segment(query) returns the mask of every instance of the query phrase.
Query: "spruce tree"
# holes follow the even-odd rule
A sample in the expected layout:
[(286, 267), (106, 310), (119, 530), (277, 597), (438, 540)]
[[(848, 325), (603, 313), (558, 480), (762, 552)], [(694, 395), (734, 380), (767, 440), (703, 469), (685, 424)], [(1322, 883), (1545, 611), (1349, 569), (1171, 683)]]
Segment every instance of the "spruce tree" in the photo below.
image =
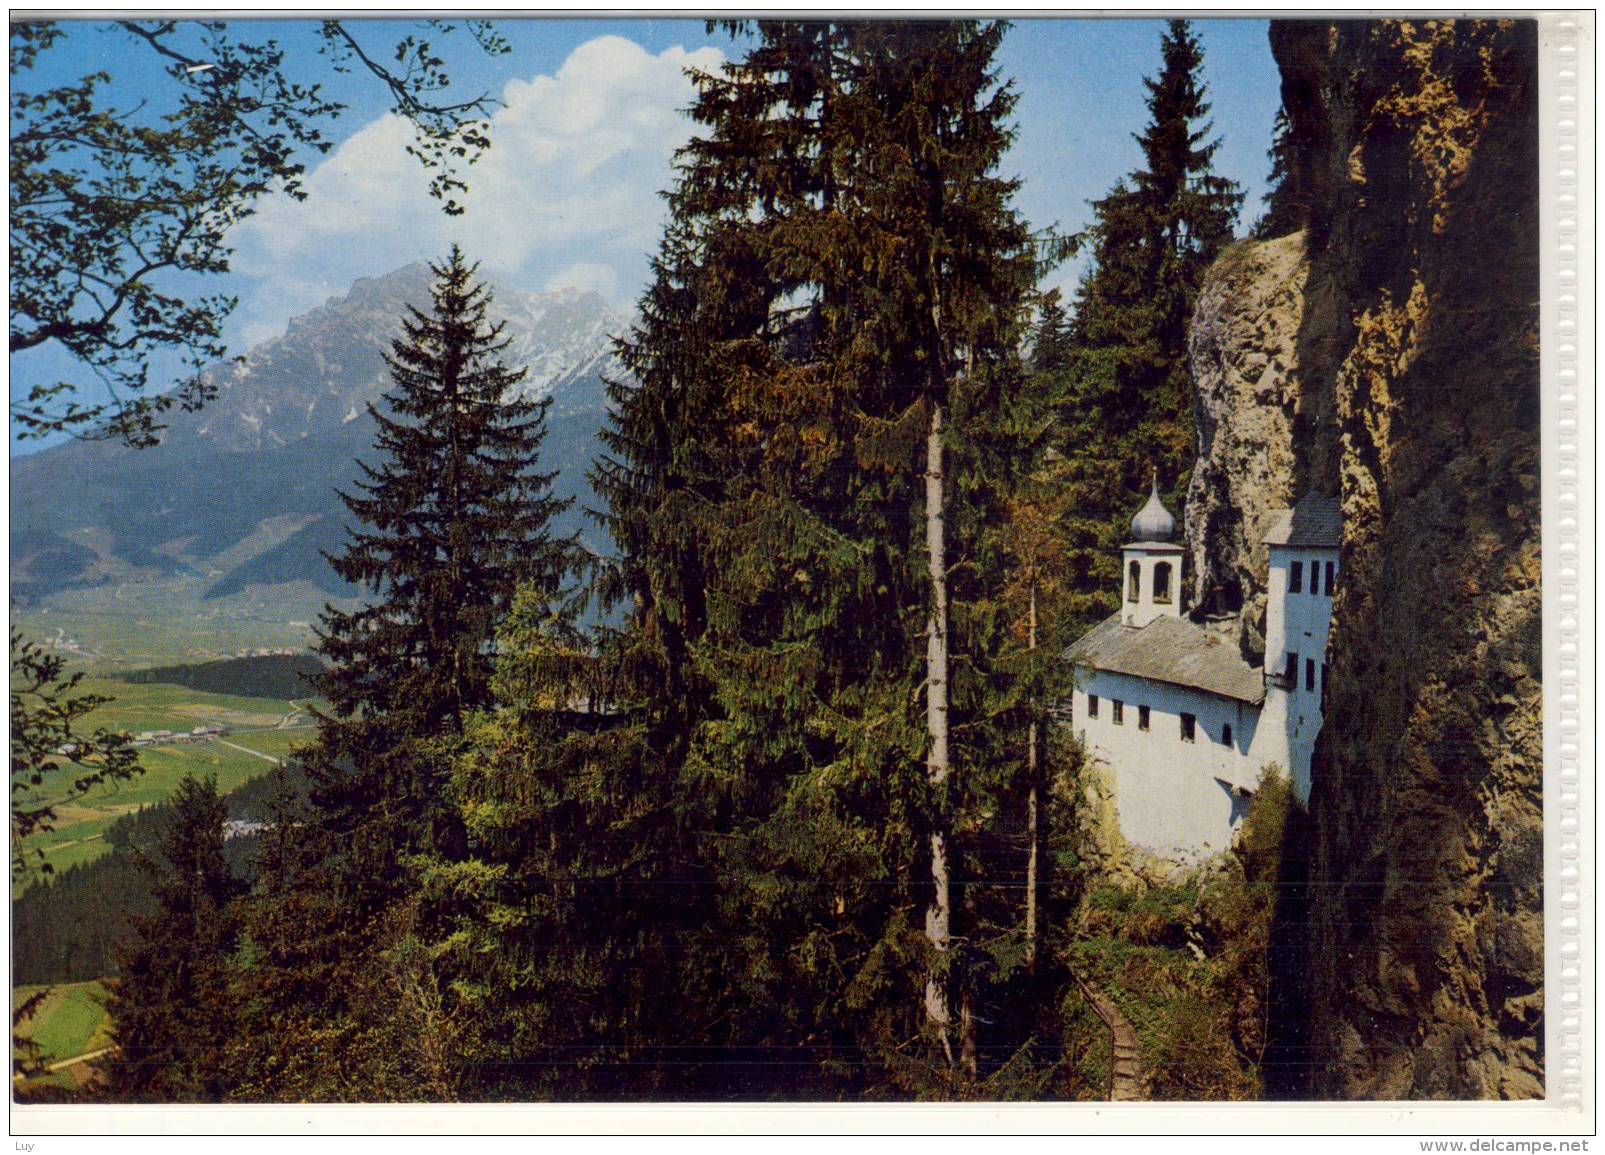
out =
[(342, 971), (338, 950), (349, 945), (330, 932), (344, 917), (329, 878), (316, 878), (316, 843), (308, 838), (309, 812), (304, 798), (282, 766), (272, 772), (273, 792), (253, 863), (255, 887), (239, 901), (241, 945), (230, 973), (230, 996), (240, 1028), (223, 1052), (222, 1065), (229, 1098), (238, 1102), (339, 1100), (336, 1081), (341, 1073), (328, 1057), (338, 1053), (339, 1024), (328, 1012), (332, 992), (350, 980)]
[(1032, 333), (1030, 360), (1030, 370), (1039, 379), (1032, 384), (1033, 392), (1040, 392), (1045, 388), (1057, 393), (1063, 391), (1058, 379), (1068, 371), (1070, 352), (1070, 318), (1057, 288), (1044, 293), (1038, 309), (1038, 319)]
[(472, 1028), (458, 1039), (466, 1096), (491, 1100), (709, 1097), (699, 1077), (718, 1057), (697, 1047), (705, 1004), (688, 938), (706, 919), (705, 889), (687, 831), (677, 819), (676, 777), (664, 757), (667, 736), (652, 727), (641, 688), (628, 689), (630, 662), (608, 642), (597, 653), (554, 621), (547, 598), (527, 589), (500, 633), (495, 709), (472, 719), (452, 784), (474, 846), (465, 862), (432, 861), (422, 874), (422, 910), (439, 927), (433, 949)]
[(113, 1101), (220, 1102), (227, 1090), (220, 1058), (236, 1030), (228, 984), (229, 959), (237, 940), (237, 913), (233, 904), (244, 888), (223, 857), (223, 826), (227, 813), (212, 778), (185, 777), (168, 803), (169, 814), (155, 848), (141, 854), (141, 865), (150, 873), (158, 909), (154, 915), (133, 917), (131, 939), (116, 949), (119, 977), (112, 982), (108, 1008), (116, 1050), (106, 1063), (107, 1094)]
[[(1009, 385), (1029, 264), (1024, 230), (1007, 205), (1014, 187), (992, 171), (1005, 146), (1012, 93), (989, 70), (1003, 27), (970, 23), (801, 25), (762, 23), (753, 53), (705, 88), (697, 113), (714, 131), (689, 148), (677, 222), (695, 243), (676, 272), (701, 339), (687, 350), (678, 331), (643, 327), (637, 358), (673, 368), (629, 398), (637, 412), (696, 405), (697, 420), (672, 431), (670, 465), (695, 465), (696, 503), (669, 491), (657, 510), (673, 520), (672, 553), (650, 549), (640, 562), (658, 569), (687, 560), (686, 542), (696, 542), (696, 581), (647, 583), (647, 595), (693, 589), (685, 661), (706, 694), (682, 771), (708, 830), (697, 851), (713, 872), (721, 907), (705, 944), (717, 974), (719, 1046), (798, 1055), (803, 1069), (770, 1077), (837, 1089), (865, 1086), (867, 1053), (893, 1054), (921, 1031), (929, 1007), (938, 1039), (958, 1029), (966, 987), (950, 953), (955, 825), (971, 824), (986, 791), (1009, 765), (984, 718), (996, 632), (984, 606), (988, 571), (981, 554), (988, 476), (980, 419)], [(947, 462), (966, 466), (962, 485), (947, 480)], [(960, 1062), (963, 1040), (944, 1040)]]
[(523, 581), (557, 584), (568, 563), (567, 543), (551, 540), (547, 523), (567, 505), (549, 495), (552, 475), (534, 471), (549, 402), (520, 398), (515, 391), (527, 372), (501, 363), (508, 345), (503, 322), (489, 323), (490, 295), (455, 245), (445, 263), (436, 266), (430, 311), (411, 308), (386, 360), (393, 382), (381, 408), (369, 405), (378, 427), (379, 464), (363, 466), (356, 493), (341, 495), (358, 524), (340, 555), (329, 558), (337, 574), (368, 592), (367, 604), (353, 611), (325, 610), (318, 649), (331, 664), (317, 685), (331, 709), (319, 714), (320, 738), (307, 757), (318, 832), (338, 840), (347, 896), (370, 913), (395, 893), (397, 862), (408, 852), (462, 854), (461, 826), (443, 793), (450, 765), (431, 744), (460, 735), (467, 713), (488, 704), (494, 629)]
[(571, 645), (555, 635), (536, 595), (526, 593), (503, 638), (497, 712), (474, 727), (454, 787), (476, 847), (469, 863), (431, 872), (430, 885), (469, 898), (445, 946), (479, 1000), (492, 1044), (482, 1054), (485, 1096), (728, 1097), (733, 1044), (753, 1033), (731, 1020), (733, 1005), (748, 1006), (716, 936), (723, 930), (708, 839), (728, 827), (722, 796), (697, 778), (690, 753), (701, 728), (722, 713), (694, 649), (707, 627), (711, 565), (715, 524), (742, 480), (724, 456), (734, 422), (725, 387), (781, 293), (738, 215), (755, 199), (747, 151), (763, 147), (768, 173), (796, 181), (815, 164), (805, 140), (810, 101), (793, 84), (792, 118), (753, 115), (782, 105), (782, 86), (761, 63), (819, 38), (822, 29), (798, 24), (716, 75), (697, 75), (701, 95), (691, 114), (707, 131), (681, 154), (681, 174), (669, 198), (671, 216), (635, 330), (619, 347), (631, 377), (613, 384), (606, 454), (592, 475), (618, 555), (597, 568), (596, 593), (626, 618), (620, 628), (598, 627), (589, 658), (600, 714), (578, 720), (553, 707), (575, 698), (577, 662), (548, 660)]
[[(373, 412), (380, 458), (344, 500), (357, 522), (342, 553), (329, 559), (339, 575), (367, 590), (368, 602), (354, 611), (325, 610), (318, 647), (332, 665), (317, 686), (330, 706), (319, 713), (319, 739), (303, 754), (310, 785), (305, 824), (293, 853), (281, 846), (269, 890), (250, 904), (250, 938), (267, 996), (250, 1001), (250, 1043), (229, 1060), (262, 1097), (360, 1099), (455, 1094), (455, 1074), (445, 1068), (439, 1034), (418, 1024), (439, 1024), (440, 986), (420, 945), (434, 940), (436, 928), (422, 923), (419, 875), (431, 864), (462, 862), (468, 850), (462, 814), (450, 795), (451, 770), (469, 718), (490, 703), (495, 629), (522, 586), (557, 592), (570, 566), (572, 543), (550, 535), (549, 520), (566, 506), (549, 493), (552, 475), (535, 470), (549, 401), (528, 401), (516, 393), (526, 371), (507, 366), (504, 324), (489, 322), (490, 295), (456, 247), (435, 270), (429, 311), (411, 307), (386, 360), (394, 384)], [(285, 1029), (296, 1026), (319, 1061), (284, 1050)]]
[[(477, 849), (470, 861), (431, 876), (438, 893), (473, 896), (444, 946), (464, 964), (501, 1040), (496, 1095), (537, 1071), (544, 1093), (760, 1098), (872, 1093), (924, 1033), (939, 1061), (900, 1072), (903, 1089), (952, 1094), (964, 1080), (964, 1012), (978, 1025), (983, 946), (1001, 928), (968, 896), (979, 873), (978, 834), (1019, 765), (1023, 718), (1002, 653), (1008, 643), (999, 533), (1014, 432), (1001, 415), (1024, 384), (1017, 357), (1032, 267), (1025, 230), (1009, 207), (1013, 184), (996, 176), (1013, 95), (991, 72), (1001, 24), (878, 24), (766, 21), (745, 58), (698, 79), (698, 134), (682, 153), (668, 226), (636, 329), (620, 350), (635, 379), (615, 386), (608, 450), (594, 477), (618, 551), (599, 586), (628, 619), (577, 661), (532, 596), (503, 641), (498, 711), (475, 726), (454, 787)], [(933, 898), (933, 835), (950, 865), (948, 906), (963, 938), (928, 942), (921, 930)], [(580, 669), (608, 704), (600, 715), (563, 716)], [(928, 702), (933, 636), (950, 654), (947, 710)], [(948, 777), (931, 780), (945, 715)], [(926, 988), (951, 1012), (929, 1032)], [(944, 1032), (958, 1071), (940, 1059)]]
[(1138, 137), (1145, 165), (1094, 204), (1094, 264), (1083, 279), (1071, 339), (1071, 380), (1062, 427), (1067, 483), (1073, 488), (1075, 516), (1070, 524), (1072, 559), (1082, 597), (1073, 610), (1084, 625), (1113, 610), (1118, 548), (1125, 525), (1157, 471), (1173, 502), (1185, 489), (1194, 443), (1187, 330), (1203, 274), (1230, 239), (1242, 195), (1237, 185), (1211, 171), (1219, 140), (1210, 140), (1209, 109), (1200, 75), (1202, 52), (1186, 21), (1172, 20), (1161, 40), (1162, 67), (1157, 79), (1146, 80), (1150, 124)]
[(1263, 240), (1288, 235), (1304, 227), (1308, 216), (1309, 194), (1296, 152), (1290, 121), (1285, 108), (1280, 108), (1275, 118), (1271, 148), (1266, 152), (1271, 165), (1268, 177), (1269, 188), (1266, 210), (1254, 227), (1255, 238)]

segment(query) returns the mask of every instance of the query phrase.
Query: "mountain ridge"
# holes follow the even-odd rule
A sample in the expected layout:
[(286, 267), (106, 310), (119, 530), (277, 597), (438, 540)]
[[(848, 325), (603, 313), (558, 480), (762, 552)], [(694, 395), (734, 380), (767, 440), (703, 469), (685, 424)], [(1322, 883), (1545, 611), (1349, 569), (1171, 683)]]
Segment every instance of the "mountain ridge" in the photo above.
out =
[[(226, 597), (252, 586), (307, 581), (333, 595), (354, 593), (335, 577), (321, 554), (342, 542), (348, 517), (335, 492), (356, 482), (358, 460), (372, 460), (375, 425), (367, 409), (391, 383), (381, 354), (400, 331), (407, 305), (428, 309), (429, 267), (417, 262), (381, 276), (358, 279), (347, 292), (289, 321), (283, 333), (257, 345), (236, 360), (205, 369), (218, 396), (198, 413), (174, 415), (158, 446), (136, 451), (112, 442), (73, 442), (12, 459), (12, 596), (26, 602), (66, 590), (183, 575), (202, 580), (207, 598)], [(595, 504), (585, 477), (607, 409), (606, 382), (624, 375), (611, 342), (630, 323), (596, 294), (578, 290), (528, 294), (490, 280), (492, 316), (506, 325), (505, 364), (530, 370), (520, 394), (553, 399), (540, 469), (557, 471), (556, 493), (580, 499), (558, 531), (598, 535), (579, 507)]]

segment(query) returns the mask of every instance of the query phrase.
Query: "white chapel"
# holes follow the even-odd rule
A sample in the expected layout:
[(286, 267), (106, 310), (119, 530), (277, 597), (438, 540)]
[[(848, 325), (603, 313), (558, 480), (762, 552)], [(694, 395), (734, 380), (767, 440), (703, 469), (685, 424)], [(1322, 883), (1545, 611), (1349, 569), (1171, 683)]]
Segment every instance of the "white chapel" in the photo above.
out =
[(1275, 764), (1289, 776), (1298, 799), (1309, 801), (1312, 747), (1320, 730), (1327, 672), (1326, 645), (1337, 578), (1341, 520), (1338, 500), (1313, 493), (1272, 515), (1264, 540), (1269, 554), (1264, 668), (1245, 662), (1232, 633), (1182, 616), (1183, 546), (1177, 540), (1177, 523), (1160, 498), (1156, 481), (1150, 499), (1132, 521), (1132, 540), (1124, 546), (1122, 610), (1080, 637), (1066, 655), (1076, 671), (1070, 721), (1088, 756), (1108, 773), (1125, 841), (1161, 859), (1190, 863), (1224, 850), (1250, 807), (1266, 767)]

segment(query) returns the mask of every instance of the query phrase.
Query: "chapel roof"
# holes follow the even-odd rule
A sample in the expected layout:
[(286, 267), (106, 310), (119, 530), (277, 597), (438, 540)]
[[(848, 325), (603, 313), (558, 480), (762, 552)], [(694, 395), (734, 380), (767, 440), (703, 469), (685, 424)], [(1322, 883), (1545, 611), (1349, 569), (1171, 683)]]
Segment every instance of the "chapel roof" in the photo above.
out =
[(1263, 539), (1266, 545), (1336, 549), (1340, 546), (1342, 528), (1341, 507), (1338, 498), (1312, 492), (1307, 494), (1291, 508), (1273, 511), (1270, 527)]
[(1256, 705), (1265, 699), (1263, 672), (1244, 661), (1237, 647), (1215, 632), (1183, 619), (1161, 616), (1140, 627), (1125, 625), (1118, 613), (1093, 628), (1069, 648), (1065, 658), (1075, 665), (1166, 683)]

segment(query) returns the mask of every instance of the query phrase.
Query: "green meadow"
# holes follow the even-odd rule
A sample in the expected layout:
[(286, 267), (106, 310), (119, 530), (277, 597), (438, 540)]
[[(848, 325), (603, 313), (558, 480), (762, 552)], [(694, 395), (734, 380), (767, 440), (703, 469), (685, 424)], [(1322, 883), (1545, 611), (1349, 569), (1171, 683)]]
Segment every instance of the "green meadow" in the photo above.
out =
[[(303, 650), (313, 641), (312, 623), (329, 596), (304, 582), (286, 584), (214, 601), (204, 598), (205, 580), (191, 575), (156, 580), (144, 580), (57, 591), (45, 601), (13, 608), (13, 621), (28, 637), (60, 644), (72, 660), (104, 671), (131, 669), (224, 658), (264, 648)], [(351, 604), (334, 598), (336, 605)]]
[[(26, 986), (13, 988), (13, 1006), (43, 988), (49, 990), (39, 1007), (16, 1027), (16, 1034), (40, 1043), (40, 1058), (48, 1064), (94, 1051), (109, 1045), (110, 1020), (102, 1004), (107, 992), (100, 980), (69, 984), (54, 984), (47, 988)], [(50, 1087), (71, 1090), (91, 1068), (77, 1065), (18, 1084), (19, 1088), (32, 1089)]]
[(101, 981), (53, 985), (46, 988), (35, 986), (16, 987), (13, 991), (14, 1006), (42, 989), (49, 991), (40, 1006), (17, 1026), (16, 1034), (39, 1043), (44, 1061), (53, 1062), (90, 1052), (107, 1045), (108, 1020), (102, 1003), (107, 993)]
[[(174, 685), (138, 684), (86, 678), (79, 689), (116, 698), (90, 715), (85, 731), (101, 726), (135, 734), (166, 729), (178, 734), (210, 722), (224, 726), (228, 732), (210, 741), (177, 741), (165, 739), (138, 751), (144, 772), (132, 781), (104, 785), (79, 798), (59, 802), (56, 828), (27, 839), (25, 848), (43, 850), (46, 860), (57, 872), (98, 858), (109, 849), (103, 837), (117, 817), (166, 800), (186, 774), (216, 775), (219, 792), (225, 794), (270, 770), (274, 759), (282, 759), (315, 734), (306, 703), (208, 693)], [(54, 781), (16, 796), (24, 803), (64, 797), (64, 782)]]

